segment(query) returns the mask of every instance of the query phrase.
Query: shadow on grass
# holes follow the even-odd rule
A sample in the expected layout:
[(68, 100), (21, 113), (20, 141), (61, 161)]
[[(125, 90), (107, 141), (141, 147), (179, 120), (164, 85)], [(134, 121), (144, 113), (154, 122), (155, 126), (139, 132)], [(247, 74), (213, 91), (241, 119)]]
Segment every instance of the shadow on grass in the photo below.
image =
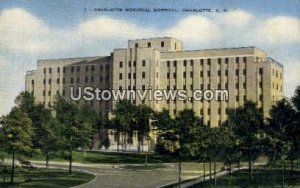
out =
[[(37, 169), (31, 170), (17, 169), (17, 171), (15, 175), (15, 184), (10, 184), (6, 182), (10, 180), (7, 178), (5, 185), (3, 183), (3, 179), (0, 179), (0, 185), (3, 187), (9, 187), (42, 188), (54, 188), (58, 187), (59, 188), (63, 188), (70, 187), (86, 183), (94, 179), (94, 175), (85, 173), (74, 172), (70, 175), (67, 171), (59, 170), (47, 169), (49, 170), (43, 169)], [(9, 173), (5, 176), (9, 178)]]
[[(249, 175), (249, 174), (247, 170), (241, 170), (243, 171), (233, 173), (233, 174), (220, 177), (217, 180), (217, 185), (216, 187), (213, 180), (211, 181), (205, 182), (192, 186), (192, 188), (197, 188), (224, 187), (239, 187), (243, 188), (250, 187), (282, 187), (282, 175), (281, 170), (277, 169), (255, 169), (253, 172), (252, 178), (250, 180)], [(284, 185), (286, 187), (300, 187), (300, 171), (294, 171), (293, 176), (293, 178), (289, 171), (286, 171)]]

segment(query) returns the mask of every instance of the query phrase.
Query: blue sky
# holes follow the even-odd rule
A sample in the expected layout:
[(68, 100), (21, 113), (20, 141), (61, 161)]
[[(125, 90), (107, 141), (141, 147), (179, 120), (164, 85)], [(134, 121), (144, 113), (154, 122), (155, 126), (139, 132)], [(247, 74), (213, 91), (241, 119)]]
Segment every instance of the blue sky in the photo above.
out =
[[(289, 97), (293, 95), (294, 88), (300, 84), (300, 12), (300, 0), (268, 0), (264, 1), (258, 0), (254, 1), (238, 0), (225, 1), (209, 0), (195, 0), (191, 1), (177, 0), (138, 0), (86, 1), (82, 0), (70, 1), (54, 0), (50, 1), (26, 0), (1, 0), (0, 5), (0, 115), (7, 113), (14, 104), (13, 100), (18, 93), (24, 89), (24, 76), (25, 72), (36, 68), (36, 63), (38, 59), (100, 55), (108, 55), (114, 48), (125, 47), (128, 39), (167, 36), (172, 36), (184, 41), (184, 49), (197, 49), (248, 46), (256, 46), (266, 51), (267, 53), (285, 66), (285, 95)], [(174, 8), (180, 11), (173, 13), (154, 13), (102, 12), (88, 11), (96, 8)], [(182, 13), (181, 8), (195, 8), (228, 9), (227, 13)]]

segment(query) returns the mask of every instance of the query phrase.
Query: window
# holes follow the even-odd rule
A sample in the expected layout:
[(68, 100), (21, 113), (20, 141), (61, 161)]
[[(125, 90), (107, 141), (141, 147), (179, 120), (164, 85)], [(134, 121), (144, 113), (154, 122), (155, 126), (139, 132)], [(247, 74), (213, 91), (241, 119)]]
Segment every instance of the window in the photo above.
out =
[(145, 78), (145, 72), (142, 72), (142, 78)]
[(225, 83), (225, 89), (228, 89), (228, 83)]
[(176, 67), (177, 65), (177, 61), (173, 61), (173, 66)]
[(186, 72), (183, 72), (183, 77), (186, 78)]
[(170, 65), (170, 61), (167, 61), (167, 67), (171, 66)]
[(136, 61), (133, 61), (133, 66), (136, 67)]
[(151, 42), (148, 42), (148, 47), (151, 47)]
[(161, 42), (161, 47), (164, 47), (164, 41)]
[(65, 82), (65, 78), (63, 78), (63, 84), (65, 84), (66, 80)]
[(240, 88), (239, 87), (239, 83), (236, 83), (236, 89)]
[(110, 68), (110, 65), (108, 63), (106, 66), (106, 67), (107, 72)]
[(209, 70), (208, 72), (207, 70), (207, 76), (210, 76), (211, 75)]
[(74, 67), (72, 65), (71, 70), (72, 74), (74, 71)]
[(243, 89), (246, 89), (246, 83), (243, 83)]
[(177, 48), (177, 43), (175, 43), (175, 51)]
[(90, 70), (89, 69), (89, 66), (86, 66), (86, 71)]
[(176, 78), (177, 74), (175, 73), (173, 73), (173, 78), (177, 79)]
[(259, 99), (260, 97), (260, 101), (263, 101), (263, 95), (260, 95)]
[(236, 70), (236, 74), (238, 77), (239, 73), (239, 70), (237, 68)]
[(142, 63), (143, 68), (146, 64), (146, 61), (144, 59), (142, 62)]
[(88, 83), (88, 77), (85, 77), (85, 83)]
[(246, 69), (243, 69), (243, 75), (246, 75)]
[(93, 64), (91, 67), (91, 71), (94, 71), (95, 68)]
[(63, 67), (63, 73), (66, 73), (66, 67)]
[(142, 89), (144, 92), (145, 88), (145, 85), (142, 85)]
[(211, 65), (211, 59), (208, 59), (208, 65)]
[(52, 68), (49, 68), (49, 73), (52, 73)]
[(188, 65), (187, 64), (187, 61), (185, 59), (184, 61), (184, 66)]
[(70, 83), (73, 83), (73, 78), (70, 78)]
[(228, 64), (229, 60), (229, 58), (225, 58), (225, 64)]
[(236, 100), (238, 103), (239, 99), (239, 96), (236, 96)]
[(201, 59), (200, 62), (201, 66), (203, 66), (204, 60), (205, 59)]
[(218, 109), (218, 113), (220, 116), (221, 112), (221, 109), (219, 107)]
[(167, 73), (167, 77), (169, 80), (170, 76), (170, 73), (168, 71)]
[(193, 90), (193, 84), (190, 85), (190, 90)]
[(34, 84), (34, 80), (31, 80), (31, 84)]
[(103, 65), (100, 65), (100, 69), (102, 72), (103, 68)]
[(262, 75), (263, 73), (263, 68), (259, 68), (259, 74)]
[(218, 58), (218, 65), (221, 65), (221, 58)]
[(136, 73), (133, 73), (133, 79), (136, 79)]
[(239, 57), (236, 57), (236, 63), (239, 63)]
[(43, 96), (45, 96), (45, 90), (43, 90)]
[(78, 84), (80, 82), (80, 78), (78, 76), (77, 81)]
[(183, 85), (183, 90), (186, 90), (186, 85)]
[(211, 113), (211, 112), (210, 108), (208, 108), (207, 113), (209, 116)]
[(122, 91), (122, 86), (119, 86), (119, 90)]
[(225, 75), (228, 76), (228, 70), (225, 70)]
[(91, 77), (91, 81), (93, 84), (94, 80), (94, 77), (92, 75)]
[(244, 101), (248, 100), (247, 99), (246, 95), (244, 95), (243, 98)]
[(243, 57), (243, 63), (246, 63), (247, 61), (247, 57)]
[(122, 80), (122, 73), (119, 73), (119, 80)]
[(207, 84), (207, 89), (210, 90), (210, 84)]
[(190, 75), (190, 77), (193, 78), (193, 72), (191, 70)]
[(65, 90), (63, 90), (62, 95), (65, 96)]
[(137, 48), (138, 47), (138, 43), (135, 43), (135, 47)]
[(57, 70), (58, 73), (60, 73), (60, 67), (58, 67)]
[(44, 74), (46, 74), (46, 68), (43, 69)]
[(44, 78), (43, 80), (43, 84), (45, 85), (46, 84), (46, 80)]
[(218, 76), (221, 76), (221, 72), (222, 71), (218, 70)]
[(218, 89), (221, 89), (221, 84), (218, 84)]
[(51, 90), (48, 91), (48, 96), (51, 96)]
[(131, 61), (129, 61), (128, 64), (129, 67), (131, 67)]
[(119, 67), (122, 68), (123, 66), (123, 62), (121, 60), (119, 63)]
[(101, 75), (100, 77), (100, 82), (104, 81), (103, 80), (103, 77)]
[(190, 60), (190, 65), (193, 66), (194, 62), (193, 60)]
[(128, 79), (131, 79), (131, 73), (128, 73)]
[(60, 79), (58, 77), (57, 79), (57, 84), (61, 83), (60, 82)]
[(77, 66), (77, 72), (80, 72), (80, 66)]
[(203, 77), (203, 71), (200, 72), (200, 77)]
[(49, 79), (48, 82), (51, 86), (51, 79)]

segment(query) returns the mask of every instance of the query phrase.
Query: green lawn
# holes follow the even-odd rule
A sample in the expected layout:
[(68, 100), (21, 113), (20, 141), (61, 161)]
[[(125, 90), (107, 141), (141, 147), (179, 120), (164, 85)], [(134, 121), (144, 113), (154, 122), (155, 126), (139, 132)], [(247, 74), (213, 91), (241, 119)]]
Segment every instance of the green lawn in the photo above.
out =
[[(230, 188), (241, 187), (258, 187), (262, 188), (269, 187), (282, 187), (282, 175), (280, 170), (278, 169), (272, 169), (274, 170), (268, 169), (255, 169), (251, 180), (249, 179), (249, 175), (247, 170), (239, 171), (241, 172), (236, 172), (231, 175), (222, 176), (217, 179), (217, 185), (216, 187), (226, 187)], [(300, 187), (300, 171), (296, 171), (294, 172), (294, 176), (292, 179), (291, 173), (290, 175), (288, 169), (285, 176), (285, 180), (284, 187)], [(214, 180), (198, 184), (199, 185), (195, 185), (191, 188), (204, 188), (215, 187), (214, 185)]]
[(5, 186), (4, 185), (3, 177), (3, 173), (0, 174), (0, 187), (6, 187), (12, 188), (16, 187), (33, 188), (62, 188), (71, 187), (85, 183), (86, 183), (94, 179), (95, 177), (94, 175), (85, 173), (74, 172), (70, 175), (67, 171), (61, 170), (48, 169), (48, 170), (44, 169), (40, 169), (26, 170), (18, 168), (16, 169), (15, 180), (14, 178), (15, 183), (12, 185), (8, 183), (10, 180), (10, 174), (5, 174)]
[[(145, 154), (127, 153), (121, 153), (123, 152), (118, 153), (110, 152), (112, 153), (106, 152), (100, 152), (92, 151), (86, 152), (85, 156), (83, 151), (75, 151), (74, 150), (73, 155), (74, 162), (89, 163), (116, 163), (141, 164), (145, 162)], [(176, 158), (175, 157), (165, 156), (154, 154), (150, 154), (148, 160), (149, 163), (153, 163), (172, 162), (176, 162)], [(37, 155), (30, 159), (35, 160), (44, 161), (45, 159), (46, 158), (41, 155)], [(66, 158), (62, 157), (55, 157), (50, 160), (51, 161), (67, 161)]]

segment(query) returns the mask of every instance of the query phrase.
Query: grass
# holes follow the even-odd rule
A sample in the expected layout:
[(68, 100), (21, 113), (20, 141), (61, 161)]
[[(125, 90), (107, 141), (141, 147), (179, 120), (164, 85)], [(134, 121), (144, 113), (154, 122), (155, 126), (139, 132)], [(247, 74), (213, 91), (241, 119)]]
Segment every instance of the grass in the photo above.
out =
[(16, 168), (16, 172), (14, 180), (14, 184), (7, 183), (10, 181), (10, 174), (5, 174), (5, 183), (4, 185), (3, 177), (3, 173), (0, 174), (0, 186), (12, 188), (18, 187), (31, 188), (41, 188), (39, 187), (48, 188), (62, 188), (71, 187), (85, 183), (86, 183), (90, 181), (95, 178), (95, 176), (91, 174), (84, 173), (78, 172), (74, 172), (71, 174), (64, 170), (45, 169), (41, 169), (25, 170), (20, 168)]
[[(136, 164), (140, 164), (145, 163), (145, 154), (128, 153), (124, 153), (120, 152), (121, 153), (109, 152), (87, 151), (85, 156), (83, 151), (74, 151), (73, 154), (73, 158), (74, 162), (87, 163), (112, 163), (117, 164), (115, 163)], [(169, 156), (160, 155), (154, 154), (149, 154), (148, 161), (148, 163), (155, 163), (172, 162), (176, 162), (176, 158)], [(32, 160), (43, 161), (44, 161), (45, 157), (41, 155), (37, 155), (30, 159)], [(67, 159), (66, 158), (57, 156), (53, 158), (49, 161), (67, 161)]]
[[(259, 168), (261, 169), (256, 169), (253, 171), (253, 175), (251, 179), (249, 179), (249, 174), (247, 170), (241, 170), (243, 171), (233, 173), (233, 174), (220, 177), (217, 180), (217, 186), (214, 185), (214, 180), (206, 182), (205, 182), (192, 186), (192, 188), (199, 188), (222, 187), (242, 187), (240, 188), (247, 187), (261, 187), (259, 188), (268, 187), (282, 187), (282, 175), (280, 170), (278, 169), (267, 169)], [(294, 174), (293, 178), (288, 170), (287, 172), (286, 170), (284, 187), (299, 187), (300, 185), (300, 171), (295, 171)]]

